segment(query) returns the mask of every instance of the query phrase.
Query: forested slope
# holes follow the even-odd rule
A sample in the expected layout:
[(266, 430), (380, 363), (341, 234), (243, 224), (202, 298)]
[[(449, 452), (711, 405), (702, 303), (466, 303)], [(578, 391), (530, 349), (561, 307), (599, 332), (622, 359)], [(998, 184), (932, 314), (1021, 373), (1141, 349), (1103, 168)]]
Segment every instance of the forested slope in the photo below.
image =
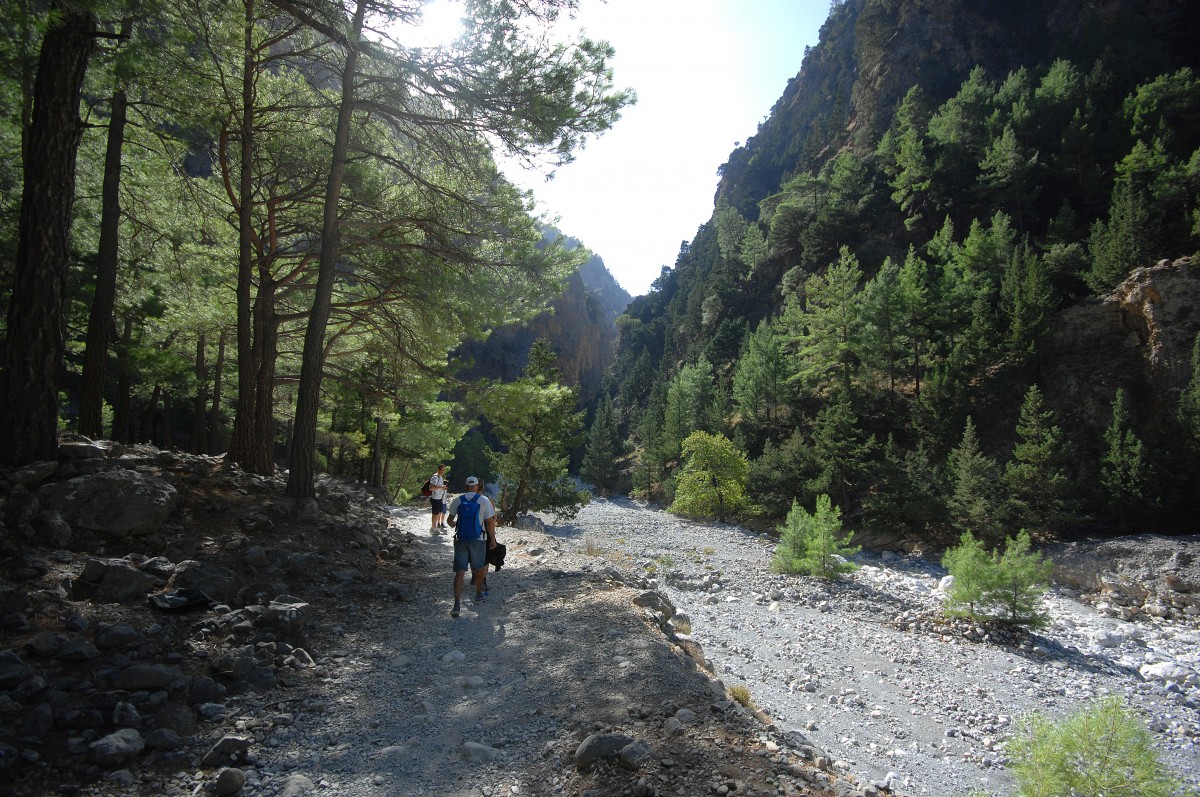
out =
[[(1191, 487), (1200, 477), (1200, 385), (1193, 347), (1200, 321), (1185, 309), (1197, 293), (1190, 260), (1129, 275), (1196, 252), (1200, 179), (1200, 95), (1194, 47), (1200, 21), (1186, 2), (1002, 3), (850, 0), (834, 4), (820, 38), (766, 121), (723, 167), (712, 217), (647, 296), (636, 298), (621, 319), (612, 397), (628, 454), (622, 476), (639, 493), (671, 502), (684, 466), (681, 443), (696, 430), (727, 436), (749, 460), (750, 512), (779, 519), (795, 499), (810, 507), (818, 494), (830, 494), (855, 528), (945, 542), (967, 529), (996, 541), (1022, 527), (1043, 535), (1099, 530), (1182, 528), (1197, 502)], [(1077, 367), (1081, 340), (1089, 344), (1088, 371)]]

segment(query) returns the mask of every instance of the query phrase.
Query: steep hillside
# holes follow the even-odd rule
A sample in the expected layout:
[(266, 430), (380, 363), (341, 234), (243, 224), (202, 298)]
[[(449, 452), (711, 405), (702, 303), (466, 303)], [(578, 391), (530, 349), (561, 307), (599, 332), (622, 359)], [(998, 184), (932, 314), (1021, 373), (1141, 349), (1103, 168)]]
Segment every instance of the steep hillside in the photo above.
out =
[[(850, 0), (833, 4), (819, 40), (760, 129), (723, 165), (712, 218), (646, 296), (635, 298), (620, 320), (613, 393), (635, 466), (627, 473), (637, 492), (670, 503), (682, 471), (681, 443), (693, 430), (725, 435), (748, 457), (755, 509), (774, 523), (792, 506), (828, 493), (858, 529), (905, 526), (940, 543), (969, 528), (996, 541), (1026, 525), (1049, 537), (1089, 530), (1184, 529), (1200, 500), (1182, 485), (1200, 478), (1200, 353), (1193, 353), (1200, 320), (1183, 310), (1194, 286), (1189, 257), (1200, 249), (1200, 85), (1193, 45), (1200, 33), (1200, 14), (1181, 0), (1074, 2), (910, 0)], [(1137, 319), (1152, 316), (1154, 335)]]
[[(487, 378), (508, 381), (519, 377), (526, 364), (532, 342), (540, 337), (550, 340), (558, 354), (556, 364), (566, 383), (579, 387), (581, 404), (588, 405), (596, 399), (604, 373), (611, 361), (616, 331), (614, 321), (623, 312), (631, 297), (613, 278), (598, 255), (593, 254), (566, 282), (562, 295), (554, 301), (551, 310), (523, 325), (496, 329), (485, 342), (470, 342), (463, 347), (460, 356), (471, 365), (461, 373), (465, 379)], [(574, 238), (567, 238), (566, 243), (573, 250), (583, 245)]]

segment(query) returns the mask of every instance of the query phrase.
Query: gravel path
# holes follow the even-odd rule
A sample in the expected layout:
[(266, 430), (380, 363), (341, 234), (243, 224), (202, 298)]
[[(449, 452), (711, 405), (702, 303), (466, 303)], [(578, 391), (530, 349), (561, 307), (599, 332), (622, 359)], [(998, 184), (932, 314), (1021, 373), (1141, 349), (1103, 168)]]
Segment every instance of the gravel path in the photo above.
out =
[[(1006, 644), (974, 641), (933, 621), (941, 599), (933, 593), (944, 571), (916, 558), (859, 555), (860, 570), (836, 584), (769, 573), (773, 541), (735, 527), (688, 522), (630, 501), (595, 501), (562, 531), (580, 549), (657, 574), (667, 593), (691, 621), (692, 631), (726, 684), (746, 684), (755, 702), (785, 728), (798, 728), (839, 762), (835, 766), (880, 780), (893, 772), (895, 789), (915, 795), (963, 796), (977, 790), (1010, 795), (1013, 781), (1005, 765), (1004, 741), (1021, 715), (1036, 710), (1059, 716), (1111, 692), (1125, 697), (1144, 714), (1169, 765), (1194, 788), (1200, 780), (1200, 635), (1195, 624), (1136, 624), (1113, 619), (1055, 589), (1044, 601), (1052, 622), (1038, 634)], [(1171, 678), (1142, 677), (1138, 667), (1156, 662)]]

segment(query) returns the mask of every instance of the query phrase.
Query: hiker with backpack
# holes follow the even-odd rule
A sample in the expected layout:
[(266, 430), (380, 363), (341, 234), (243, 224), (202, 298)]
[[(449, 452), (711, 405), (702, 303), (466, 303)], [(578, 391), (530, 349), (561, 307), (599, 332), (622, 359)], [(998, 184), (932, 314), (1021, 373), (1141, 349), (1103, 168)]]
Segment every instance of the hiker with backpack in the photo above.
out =
[(423, 488), (422, 493), (428, 488), (431, 505), (431, 532), (435, 532), (446, 529), (446, 511), (445, 506), (446, 484), (444, 477), (445, 465), (439, 464), (435, 473), (429, 479)]
[(488, 594), (484, 588), (486, 571), (486, 559), (488, 550), (496, 545), (494, 508), (489, 500), (475, 491), (479, 481), (477, 477), (471, 476), (466, 479), (467, 492), (454, 498), (447, 510), (449, 525), (455, 529), (453, 564), (454, 574), (454, 603), (450, 616), (458, 618), (466, 571), (470, 568), (474, 571), (475, 603), (480, 605), (487, 600)]

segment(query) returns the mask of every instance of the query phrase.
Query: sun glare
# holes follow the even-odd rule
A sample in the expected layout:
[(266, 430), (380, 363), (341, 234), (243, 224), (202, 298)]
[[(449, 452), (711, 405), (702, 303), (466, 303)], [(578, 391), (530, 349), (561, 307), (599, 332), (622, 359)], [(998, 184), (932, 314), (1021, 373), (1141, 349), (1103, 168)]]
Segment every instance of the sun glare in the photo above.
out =
[(411, 47), (431, 47), (448, 46), (461, 34), (463, 27), (462, 19), (464, 11), (462, 3), (455, 0), (432, 0), (423, 6), (420, 22), (403, 33), (403, 43)]

